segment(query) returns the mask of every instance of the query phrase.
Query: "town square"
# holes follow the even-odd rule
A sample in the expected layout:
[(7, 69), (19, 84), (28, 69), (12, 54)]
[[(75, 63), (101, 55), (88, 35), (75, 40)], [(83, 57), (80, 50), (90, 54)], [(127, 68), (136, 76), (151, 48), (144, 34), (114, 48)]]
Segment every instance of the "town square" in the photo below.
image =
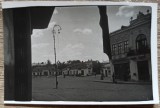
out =
[(100, 80), (100, 75), (95, 76), (78, 77), (74, 76), (66, 76), (65, 78), (62, 76), (58, 76), (58, 88), (56, 89), (55, 77), (43, 77), (33, 78), (32, 84), (33, 84), (32, 88), (33, 96), (33, 101), (81, 101), (141, 101), (145, 99), (150, 100), (152, 99), (152, 92), (151, 85), (152, 84), (143, 82), (143, 83), (132, 82), (128, 83), (124, 82), (114, 83), (109, 80), (111, 79), (104, 78), (104, 80)]
[[(112, 8), (115, 8), (110, 6), (108, 7), (99, 7), (100, 14), (99, 25), (97, 24), (98, 16), (92, 9), (97, 9), (94, 7), (80, 7), (56, 8), (54, 12), (51, 20), (54, 18), (53, 22), (49, 24), (47, 29), (41, 31), (33, 30), (32, 39), (32, 49), (33, 53), (32, 70), (32, 99), (38, 101), (38, 100), (55, 101), (132, 101), (153, 100), (152, 91), (152, 80), (151, 63), (150, 44), (151, 12), (150, 8), (146, 7), (137, 9), (134, 7), (127, 7), (123, 6), (119, 7), (115, 7), (120, 10), (117, 12)], [(123, 9), (130, 12), (131, 14), (134, 10), (134, 14), (131, 15), (124, 20), (123, 21), (124, 23), (129, 22), (128, 25), (119, 24), (119, 28), (116, 29), (111, 25), (113, 16), (110, 12), (115, 12), (116, 16), (114, 20), (119, 19)], [(70, 21), (70, 17), (66, 17), (64, 21), (58, 24), (54, 23), (62, 19), (61, 14), (66, 16), (66, 12), (72, 15), (72, 23), (67, 23)], [(87, 13), (82, 12), (82, 10), (88, 10), (89, 13), (96, 17), (90, 18), (92, 17), (87, 16)], [(82, 19), (74, 19), (83, 14), (86, 20)], [(85, 25), (88, 28), (79, 29)], [(103, 28), (102, 29), (102, 35), (100, 32), (99, 27)], [(108, 10), (108, 19), (106, 15), (105, 15)], [(73, 32), (68, 32), (65, 30), (70, 30)], [(79, 23), (86, 22), (84, 25)], [(90, 24), (95, 25), (90, 27)], [(75, 13), (79, 11), (79, 14)], [(66, 31), (66, 34), (62, 33)], [(68, 38), (72, 36), (72, 39)], [(65, 27), (67, 24), (68, 28)], [(74, 13), (69, 13), (70, 11)], [(106, 26), (108, 24), (109, 28)], [(43, 35), (46, 33), (46, 36)], [(111, 30), (109, 33), (109, 29)], [(41, 41), (42, 43), (38, 42)]]

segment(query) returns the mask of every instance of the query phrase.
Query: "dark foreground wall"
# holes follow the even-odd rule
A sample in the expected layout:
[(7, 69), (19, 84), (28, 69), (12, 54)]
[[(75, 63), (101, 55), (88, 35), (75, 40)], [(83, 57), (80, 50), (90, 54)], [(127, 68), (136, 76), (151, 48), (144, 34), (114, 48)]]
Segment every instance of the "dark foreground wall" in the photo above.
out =
[(36, 8), (21, 8), (9, 9), (3, 10), (4, 28), (4, 54), (5, 76), (5, 100), (27, 101), (30, 101), (32, 98), (32, 85), (31, 64), (31, 39), (32, 29), (45, 28), (47, 27), (53, 12), (54, 8), (54, 7), (40, 7)]

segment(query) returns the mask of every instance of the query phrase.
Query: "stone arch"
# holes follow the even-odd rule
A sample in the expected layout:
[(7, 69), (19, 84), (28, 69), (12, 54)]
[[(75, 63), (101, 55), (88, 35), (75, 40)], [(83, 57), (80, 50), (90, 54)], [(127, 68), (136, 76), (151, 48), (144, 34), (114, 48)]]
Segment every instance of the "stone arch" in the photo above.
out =
[[(4, 29), (6, 26), (6, 32), (8, 31), (9, 33), (4, 35), (5, 39), (3, 40), (11, 40), (3, 42), (11, 46), (6, 46), (9, 47), (7, 48), (15, 46), (7, 52), (7, 50), (3, 51), (6, 53), (6, 52), (10, 54), (13, 58), (14, 59), (6, 63), (5, 61), (5, 69), (11, 68), (11, 70), (8, 70), (5, 74), (5, 89), (8, 91), (5, 91), (5, 100), (27, 101), (32, 101), (32, 81), (31, 60), (31, 39), (32, 29), (40, 29), (45, 28), (47, 27), (55, 7), (30, 7), (26, 8), (21, 8), (7, 9), (3, 11), (3, 16), (5, 20), (6, 17), (10, 18), (8, 20), (4, 22)], [(96, 6), (99, 8), (100, 18), (100, 25), (102, 29), (104, 53), (105, 53), (111, 58), (111, 53), (109, 36), (108, 23), (108, 18), (106, 14), (106, 6)], [(11, 24), (15, 23), (13, 24), (14, 28), (10, 28), (13, 30), (9, 30), (11, 29), (7, 26), (8, 21)], [(14, 82), (10, 84), (10, 80), (14, 80)], [(11, 43), (12, 41), (14, 45), (9, 44)]]

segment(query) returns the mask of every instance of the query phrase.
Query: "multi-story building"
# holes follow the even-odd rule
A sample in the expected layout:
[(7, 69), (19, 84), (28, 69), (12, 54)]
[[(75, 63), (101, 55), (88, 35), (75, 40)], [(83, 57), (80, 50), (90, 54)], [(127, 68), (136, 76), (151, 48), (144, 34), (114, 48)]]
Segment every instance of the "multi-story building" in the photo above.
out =
[(152, 77), (151, 66), (151, 49), (150, 51), (151, 45), (151, 14), (147, 9), (147, 14), (140, 12), (137, 14), (137, 18), (135, 19), (134, 20), (131, 16), (130, 24), (127, 26), (122, 26), (121, 29), (118, 30), (111, 33), (110, 34), (110, 39), (112, 54), (112, 71), (115, 73), (116, 79), (127, 81), (129, 80), (142, 81), (150, 81)]

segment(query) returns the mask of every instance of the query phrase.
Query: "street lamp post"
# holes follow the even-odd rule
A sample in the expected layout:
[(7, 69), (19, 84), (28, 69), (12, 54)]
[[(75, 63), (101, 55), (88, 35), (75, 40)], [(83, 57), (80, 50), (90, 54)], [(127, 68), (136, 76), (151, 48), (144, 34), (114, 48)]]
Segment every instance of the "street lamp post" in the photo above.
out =
[(59, 25), (54, 25), (53, 30), (53, 35), (54, 45), (54, 49), (55, 61), (55, 65), (56, 79), (56, 90), (58, 88), (58, 84), (57, 75), (58, 71), (57, 73), (57, 67), (56, 54), (56, 39), (55, 38), (57, 37), (55, 37), (58, 32), (59, 35), (61, 28)]

